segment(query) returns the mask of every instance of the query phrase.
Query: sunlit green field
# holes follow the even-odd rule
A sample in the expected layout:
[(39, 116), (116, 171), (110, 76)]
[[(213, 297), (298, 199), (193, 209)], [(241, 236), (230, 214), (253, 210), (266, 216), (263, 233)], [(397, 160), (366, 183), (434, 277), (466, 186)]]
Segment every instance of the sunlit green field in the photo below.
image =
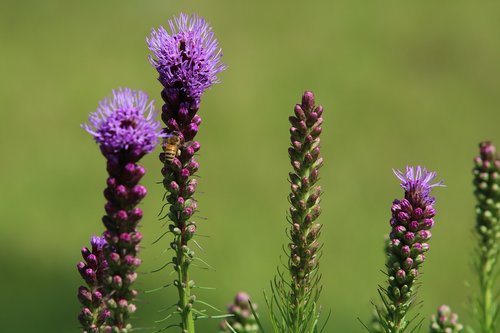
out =
[[(474, 205), (471, 181), (472, 158), (477, 154), (477, 142), (488, 138), (500, 145), (500, 4), (489, 1), (418, 1), (414, 3), (385, 1), (277, 1), (191, 0), (24, 1), (4, 0), (0, 1), (0, 126), (1, 186), (0, 333), (78, 332), (76, 289), (82, 282), (76, 270), (80, 248), (88, 243), (90, 236), (102, 232), (105, 177), (104, 159), (90, 136), (79, 127), (102, 98), (121, 85), (144, 90), (158, 101), (161, 87), (149, 62), (145, 38), (151, 30), (181, 12), (202, 14), (213, 26), (229, 69), (220, 75), (222, 83), (205, 93), (201, 106), (199, 207), (201, 211), (199, 222), (200, 241), (206, 253), (199, 253), (216, 271), (193, 270), (198, 285), (216, 287), (216, 291), (198, 291), (199, 298), (223, 309), (237, 291), (248, 290), (259, 307), (265, 325), (268, 321), (263, 295), (280, 262), (285, 235), (289, 165), (287, 150), (289, 136), (287, 119), (305, 89), (312, 89), (325, 108), (322, 144), (325, 163), (321, 176), (324, 255), (321, 261), (324, 289), (321, 299), (324, 312), (333, 311), (325, 332), (363, 332), (357, 317), (369, 320), (377, 285), (383, 282), (383, 235), (389, 232), (390, 204), (403, 193), (390, 168), (403, 168), (407, 164), (421, 164), (437, 171), (448, 187), (436, 189), (438, 214), (420, 290), (423, 317), (428, 317), (440, 303), (448, 303), (470, 324), (470, 300), (476, 282), (471, 270), (473, 241)], [(171, 259), (171, 253), (162, 254), (169, 240), (150, 245), (163, 232), (158, 217), (163, 192), (157, 151), (142, 160), (148, 171), (143, 183), (150, 191), (144, 202), (142, 266), (138, 289), (152, 289), (172, 280), (168, 270), (149, 273)], [(149, 332), (164, 315), (156, 311), (177, 301), (174, 288), (141, 296), (135, 324)], [(217, 320), (199, 321), (198, 332), (217, 333)]]

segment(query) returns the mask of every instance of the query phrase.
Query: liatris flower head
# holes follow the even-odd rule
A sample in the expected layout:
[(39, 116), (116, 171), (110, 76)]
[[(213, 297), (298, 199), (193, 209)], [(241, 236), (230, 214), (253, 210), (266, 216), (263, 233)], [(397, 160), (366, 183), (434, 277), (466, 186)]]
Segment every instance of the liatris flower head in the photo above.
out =
[(442, 181), (432, 184), (432, 182), (436, 176), (436, 172), (430, 172), (420, 166), (414, 167), (407, 166), (405, 172), (394, 170), (395, 175), (401, 180), (401, 186), (405, 191), (405, 198), (418, 205), (431, 205), (435, 202), (435, 198), (430, 195), (431, 189), (436, 186), (444, 186)]
[(158, 140), (158, 132), (160, 127), (160, 123), (154, 120), (156, 113), (154, 110), (153, 102), (148, 102), (148, 97), (143, 91), (136, 91), (126, 88), (122, 88), (113, 91), (112, 98), (106, 98), (101, 101), (97, 110), (89, 115), (89, 123), (81, 126), (93, 136), (95, 140), (100, 146), (102, 152), (107, 158), (120, 156), (126, 153), (128, 161), (131, 158), (136, 161), (154, 149)]
[(149, 60), (159, 73), (159, 81), (166, 87), (175, 89), (198, 102), (203, 92), (213, 84), (218, 83), (217, 74), (227, 68), (221, 61), (222, 53), (211, 27), (204, 19), (196, 15), (189, 16), (183, 13), (169, 22), (170, 33), (162, 27), (152, 31), (151, 36), (147, 40), (149, 49), (154, 53)]
[[(425, 252), (429, 250), (428, 242), (432, 236), (429, 230), (433, 227), (436, 212), (434, 208), (435, 198), (430, 195), (433, 187), (444, 186), (442, 182), (434, 182), (436, 172), (430, 172), (420, 166), (416, 167), (406, 166), (406, 172), (393, 170), (395, 174), (401, 182), (401, 186), (405, 191), (404, 199), (398, 199), (394, 200), (391, 208), (392, 216), (390, 223), (392, 230), (390, 234), (390, 243), (387, 248), (388, 289), (380, 289), (385, 309), (378, 309), (381, 324), (387, 332), (402, 332), (410, 323), (404, 318), (413, 302), (415, 296), (413, 287), (415, 281), (419, 274), (419, 268), (425, 260)], [(383, 294), (387, 296), (387, 300)]]
[[(86, 124), (82, 126), (94, 137), (107, 161), (108, 177), (104, 194), (107, 201), (104, 208), (106, 213), (102, 220), (105, 227), (104, 240), (96, 237), (92, 239), (92, 250), (103, 251), (107, 264), (106, 277), (103, 282), (103, 292), (108, 296), (105, 303), (109, 313), (103, 331), (127, 333), (131, 328), (128, 318), (137, 310), (134, 301), (138, 292), (132, 287), (137, 278), (136, 268), (142, 263), (138, 256), (142, 236), (137, 227), (143, 215), (142, 209), (137, 206), (147, 193), (147, 189), (138, 183), (145, 173), (145, 169), (137, 163), (140, 158), (154, 149), (159, 137), (160, 122), (154, 120), (155, 114), (153, 104), (149, 102), (146, 93), (125, 88), (114, 91), (112, 98), (103, 100), (97, 111), (89, 116), (90, 125)], [(82, 268), (88, 281), (94, 278), (91, 270)], [(88, 262), (94, 262), (92, 258), (90, 254)]]
[(437, 315), (433, 315), (431, 320), (430, 333), (458, 333), (463, 332), (464, 326), (458, 322), (458, 316), (456, 313), (452, 313), (450, 307), (446, 305), (443, 305), (438, 308)]
[(218, 82), (217, 74), (227, 67), (220, 62), (222, 54), (211, 28), (203, 18), (193, 15), (182, 14), (169, 22), (170, 32), (162, 27), (153, 31), (147, 41), (151, 53), (150, 62), (159, 73), (159, 81), (164, 86), (161, 93), (164, 103), (162, 107), (161, 118), (165, 125), (162, 134), (164, 138), (160, 160), (163, 164), (162, 173), (164, 186), (167, 191), (165, 198), (170, 207), (167, 217), (173, 222), (168, 226), (174, 239), (169, 245), (176, 253), (172, 260), (174, 270), (178, 272), (178, 277), (174, 284), (178, 290), (179, 296), (178, 311), (181, 317), (181, 330), (189, 332), (194, 331), (194, 318), (193, 313), (199, 311), (193, 307), (191, 288), (195, 281), (189, 273), (189, 267), (195, 258), (195, 252), (189, 248), (189, 241), (197, 242), (193, 238), (197, 230), (196, 222), (191, 219), (197, 208), (197, 202), (194, 197), (197, 185), (197, 179), (193, 178), (199, 167), (194, 155), (200, 150), (201, 144), (195, 140), (202, 118), (197, 114), (203, 92), (212, 85)]
[[(244, 292), (240, 292), (235, 296), (234, 303), (228, 306), (228, 314), (233, 315), (232, 317), (228, 317), (227, 319), (222, 321), (220, 325), (221, 330), (220, 333), (229, 333), (233, 331), (228, 327), (228, 323), (232, 329), (238, 333), (256, 333), (258, 330), (258, 325), (249, 303), (250, 298), (248, 294)], [(254, 312), (257, 308), (256, 304), (252, 304)]]

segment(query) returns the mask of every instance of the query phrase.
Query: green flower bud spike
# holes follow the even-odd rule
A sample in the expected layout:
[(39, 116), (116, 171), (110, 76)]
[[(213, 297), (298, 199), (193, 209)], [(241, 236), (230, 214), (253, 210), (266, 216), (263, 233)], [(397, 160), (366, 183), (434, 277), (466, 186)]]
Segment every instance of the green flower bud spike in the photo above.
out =
[(323, 164), (323, 159), (320, 154), (320, 141), (323, 107), (315, 105), (313, 92), (307, 91), (302, 95), (302, 103), (295, 106), (294, 115), (289, 118), (291, 124), (290, 133), (291, 145), (288, 150), (293, 171), (289, 175), (289, 181), (291, 185), (291, 192), (289, 196), (290, 208), (288, 218), (290, 224), (289, 233), (290, 243), (288, 244), (289, 256), (287, 265), (290, 277), (286, 278), (282, 272), (278, 271), (278, 275), (271, 284), (273, 299), (267, 299), (267, 303), (271, 311), (271, 318), (275, 332), (292, 333), (321, 332), (318, 328), (318, 320), (319, 312), (317, 305), (321, 290), (320, 282), (321, 276), (318, 272), (321, 246), (318, 240), (321, 233), (322, 225), (316, 222), (321, 212), (320, 203), (321, 188), (316, 184), (319, 178), (319, 170)]
[(498, 312), (498, 300), (495, 296), (497, 292), (494, 287), (494, 282), (499, 252), (500, 226), (500, 159), (496, 153), (495, 148), (490, 142), (483, 142), (479, 145), (480, 151), (480, 155), (474, 159), (475, 166), (473, 170), (474, 177), (475, 195), (477, 200), (476, 207), (476, 223), (475, 227), (478, 243), (478, 255), (476, 263), (476, 267), (479, 277), (480, 296), (476, 308), (478, 318), (482, 333), (495, 333), (497, 324)]

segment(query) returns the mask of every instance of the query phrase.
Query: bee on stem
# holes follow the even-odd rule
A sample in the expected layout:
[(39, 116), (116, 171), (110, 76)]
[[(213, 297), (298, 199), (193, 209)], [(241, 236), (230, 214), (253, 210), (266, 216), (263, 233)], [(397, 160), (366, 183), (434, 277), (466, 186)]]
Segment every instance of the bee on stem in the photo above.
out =
[(163, 139), (162, 148), (164, 153), (164, 157), (165, 161), (172, 162), (173, 158), (180, 155), (181, 137), (174, 132), (174, 133), (169, 134), (165, 137)]

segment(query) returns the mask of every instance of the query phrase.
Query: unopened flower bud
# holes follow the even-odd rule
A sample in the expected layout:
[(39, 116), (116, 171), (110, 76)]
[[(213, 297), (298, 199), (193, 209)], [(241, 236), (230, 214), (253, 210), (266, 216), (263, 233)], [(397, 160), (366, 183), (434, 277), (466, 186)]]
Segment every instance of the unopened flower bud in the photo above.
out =
[(133, 187), (132, 192), (136, 200), (140, 200), (144, 198), (146, 196), (147, 192), (147, 188), (141, 185), (137, 185)]
[(122, 279), (119, 275), (115, 275), (115, 277), (114, 275), (112, 279), (113, 287), (114, 287), (118, 289), (120, 289), (121, 288), (123, 284)]
[(125, 299), (120, 299), (118, 302), (118, 307), (122, 309), (126, 309), (127, 308), (129, 304), (127, 300)]
[(115, 192), (116, 195), (119, 200), (125, 200), (127, 197), (127, 190), (125, 186), (124, 185), (120, 185), (116, 187)]

